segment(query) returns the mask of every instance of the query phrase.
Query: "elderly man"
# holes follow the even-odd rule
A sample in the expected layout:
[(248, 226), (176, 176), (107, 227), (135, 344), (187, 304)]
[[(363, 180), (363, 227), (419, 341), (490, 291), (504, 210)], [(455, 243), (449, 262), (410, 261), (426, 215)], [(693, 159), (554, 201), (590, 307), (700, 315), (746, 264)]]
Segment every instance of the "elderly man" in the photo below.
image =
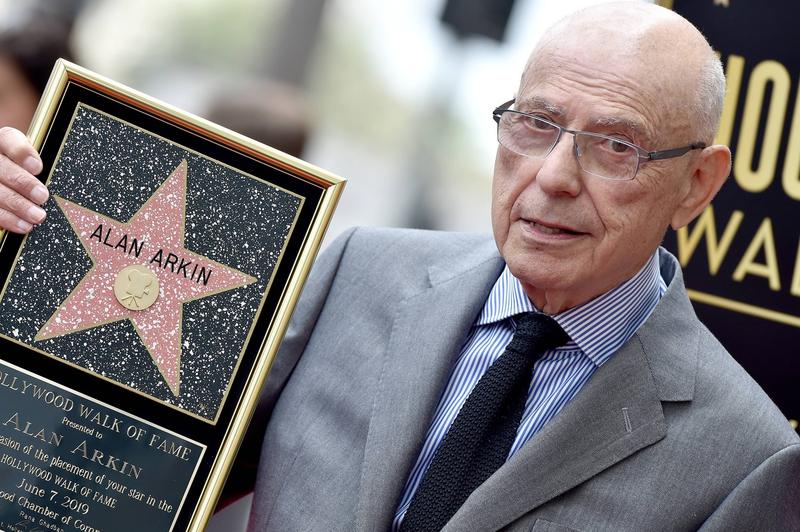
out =
[[(251, 523), (252, 530), (615, 530), (797, 530), (800, 526), (800, 442), (778, 410), (694, 316), (676, 259), (658, 246), (666, 230), (688, 224), (711, 200), (729, 173), (730, 150), (712, 144), (724, 92), (722, 68), (700, 33), (677, 14), (648, 4), (626, 3), (589, 8), (562, 21), (546, 34), (528, 61), (516, 98), (494, 110), (499, 139), (492, 203), (493, 239), (470, 235), (367, 229), (346, 232), (318, 259), (267, 384), (253, 431), (263, 443)], [(2, 172), (5, 197), (0, 222), (13, 231), (41, 221), (38, 211), (17, 193), (39, 202), (32, 176), (6, 160)], [(16, 133), (5, 131), (1, 150), (29, 172), (39, 168), (31, 150)]]

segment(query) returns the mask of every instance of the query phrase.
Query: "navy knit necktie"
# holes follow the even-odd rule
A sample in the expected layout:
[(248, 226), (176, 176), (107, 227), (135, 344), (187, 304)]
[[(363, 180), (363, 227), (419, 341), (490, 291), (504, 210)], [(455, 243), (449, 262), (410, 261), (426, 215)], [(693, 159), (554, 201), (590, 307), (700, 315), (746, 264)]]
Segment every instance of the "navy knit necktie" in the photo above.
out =
[(524, 410), (535, 361), (546, 351), (566, 343), (569, 337), (552, 318), (544, 314), (529, 312), (517, 316), (515, 333), (504, 352), (489, 368), (474, 387), (438, 448), (410, 504), (400, 527), (401, 532), (433, 532), (441, 530), (471, 493), (506, 461)]

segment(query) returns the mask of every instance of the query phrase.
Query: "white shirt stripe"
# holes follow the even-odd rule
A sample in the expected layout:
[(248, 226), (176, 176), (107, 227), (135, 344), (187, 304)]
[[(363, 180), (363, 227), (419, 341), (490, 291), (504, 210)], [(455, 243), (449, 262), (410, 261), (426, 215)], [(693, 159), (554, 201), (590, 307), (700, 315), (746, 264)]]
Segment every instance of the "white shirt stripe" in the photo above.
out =
[[(536, 362), (524, 413), (509, 455), (511, 457), (573, 398), (598, 368), (610, 358), (638, 329), (650, 315), (666, 289), (666, 284), (660, 276), (657, 252), (634, 277), (616, 288), (588, 302), (553, 316), (572, 339), (568, 344), (547, 352)], [(417, 461), (408, 478), (393, 523), (393, 530), (397, 530), (408, 507), (439, 445), (472, 389), (487, 369), (504, 351), (514, 332), (513, 316), (524, 312), (537, 311), (528, 298), (521, 284), (506, 267), (494, 285), (479, 316), (470, 331), (441, 398)]]

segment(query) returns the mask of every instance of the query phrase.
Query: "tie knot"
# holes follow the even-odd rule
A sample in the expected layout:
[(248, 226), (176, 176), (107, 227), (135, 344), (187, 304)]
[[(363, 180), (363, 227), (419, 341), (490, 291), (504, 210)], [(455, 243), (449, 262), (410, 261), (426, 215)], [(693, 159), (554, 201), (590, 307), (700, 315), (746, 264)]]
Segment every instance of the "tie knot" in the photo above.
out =
[(541, 352), (563, 345), (569, 341), (569, 336), (553, 318), (545, 314), (536, 312), (528, 312), (515, 316), (516, 329), (509, 347), (524, 353), (528, 353), (532, 351)]

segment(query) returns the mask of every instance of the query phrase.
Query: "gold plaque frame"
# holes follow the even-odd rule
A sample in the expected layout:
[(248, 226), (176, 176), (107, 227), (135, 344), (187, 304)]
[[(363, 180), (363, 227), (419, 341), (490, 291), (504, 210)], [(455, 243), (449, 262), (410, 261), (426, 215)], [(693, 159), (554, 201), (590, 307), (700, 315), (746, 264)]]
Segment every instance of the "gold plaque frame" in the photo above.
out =
[[(58, 60), (27, 135), (42, 157), (44, 169), (40, 176), (54, 194), (45, 206), (49, 218), (28, 237), (5, 233), (0, 238), (0, 317), (0, 382), (22, 382), (59, 391), (63, 404), (81, 405), (81, 412), (91, 407), (120, 419), (115, 427), (65, 415), (63, 425), (86, 433), (97, 430), (100, 440), (113, 446), (115, 438), (124, 439), (124, 426), (151, 434), (156, 443), (175, 437), (170, 450), (178, 449), (194, 461), (184, 467), (186, 481), (175, 489), (176, 505), (171, 500), (168, 530), (202, 530), (211, 515), (255, 407), (257, 399), (345, 183), (339, 177), (68, 62)], [(76, 309), (99, 308), (82, 300), (79, 289), (98, 267), (114, 262), (107, 253), (129, 254), (142, 251), (120, 238), (114, 248), (110, 227), (126, 229), (176, 174), (181, 174), (183, 195), (181, 227), (166, 227), (164, 232), (180, 232), (180, 249), (204, 260), (220, 277), (227, 271), (241, 280), (177, 302), (178, 376), (164, 369), (137, 316), (120, 318), (119, 312), (44, 335), (46, 324), (69, 321), (63, 312), (73, 295)], [(202, 351), (202, 345), (223, 345), (228, 360), (212, 398), (213, 407), (182, 401), (183, 389), (158, 380), (183, 379), (186, 352)], [(3, 426), (19, 429), (23, 413), (47, 418), (47, 405), (34, 406), (20, 389), (0, 383), (10, 410), (1, 412)], [(67, 458), (99, 477), (97, 465), (79, 460), (86, 452), (86, 441), (67, 452), (44, 441), (35, 442), (40, 453)], [(276, 249), (269, 260), (243, 251), (252, 241), (232, 248), (225, 234), (251, 234)], [(244, 308), (238, 322), (227, 323), (229, 312), (211, 312), (200, 304), (187, 311), (184, 306), (220, 297), (223, 307), (228, 298)], [(175, 273), (178, 250), (162, 246), (147, 265)], [(83, 132), (95, 131), (96, 125), (118, 133), (101, 135), (95, 140), (103, 155), (82, 155)], [(255, 230), (252, 220), (270, 223), (264, 212), (250, 213), (247, 208), (265, 208), (261, 196), (273, 198), (269, 213), (277, 219), (273, 230)], [(174, 170), (169, 177), (135, 158), (153, 152), (168, 154), (156, 158)], [(118, 337), (133, 345), (131, 355), (119, 356), (111, 349)], [(212, 237), (202, 233), (210, 218), (204, 208), (222, 221)], [(103, 221), (92, 234), (76, 226), (78, 218)], [(76, 495), (76, 506), (100, 513), (99, 503)], [(174, 195), (160, 204), (166, 220), (176, 211)], [(76, 351), (69, 342), (80, 335), (90, 354)], [(149, 486), (137, 476), (130, 488), (145, 495)], [(47, 282), (30, 273), (32, 263), (51, 276)], [(214, 363), (197, 367), (194, 381), (201, 381)], [(190, 244), (187, 219), (191, 207), (195, 221)], [(141, 510), (121, 496), (130, 511), (157, 511), (144, 506)], [(73, 510), (62, 513), (61, 520), (82, 517)], [(151, 376), (141, 381), (124, 377), (140, 372)], [(227, 328), (215, 336), (215, 322), (225, 322)], [(52, 296), (52, 279), (65, 279)], [(208, 344), (190, 342), (203, 335), (211, 337)], [(60, 437), (66, 429), (60, 426), (47, 429)], [(71, 259), (53, 258), (63, 247)], [(174, 263), (161, 259), (176, 250)], [(149, 448), (130, 452), (144, 457)], [(112, 166), (122, 159), (131, 167)], [(189, 389), (188, 397), (206, 392)], [(41, 315), (25, 308), (44, 308)], [(95, 176), (87, 168), (104, 169)], [(43, 479), (40, 489), (52, 488)], [(200, 273), (196, 282), (209, 280)]]

